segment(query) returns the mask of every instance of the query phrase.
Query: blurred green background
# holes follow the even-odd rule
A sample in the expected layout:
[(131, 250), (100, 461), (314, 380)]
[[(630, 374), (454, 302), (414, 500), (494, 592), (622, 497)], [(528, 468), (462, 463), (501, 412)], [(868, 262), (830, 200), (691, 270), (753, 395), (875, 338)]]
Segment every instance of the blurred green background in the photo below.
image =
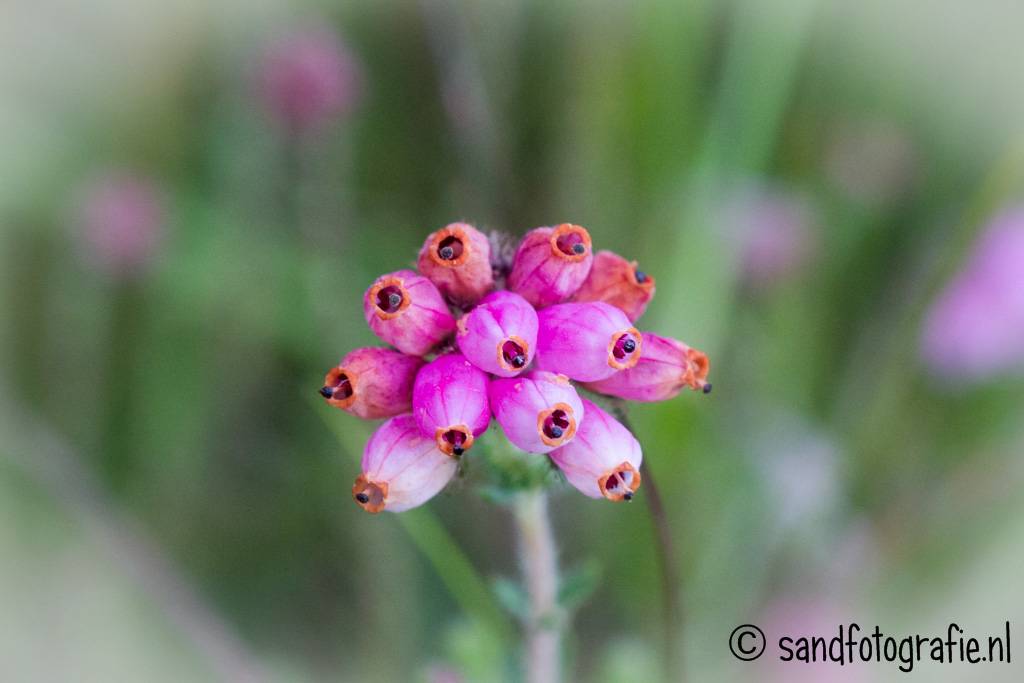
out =
[[(680, 568), (685, 624), (670, 645), (692, 680), (880, 680), (903, 676), (892, 666), (775, 669), (733, 661), (725, 641), (738, 623), (824, 635), (852, 619), (898, 634), (943, 632), (950, 620), (986, 636), (1022, 614), (1024, 551), (1024, 388), (1018, 364), (952, 381), (922, 353), (925, 319), (991, 220), (1024, 199), (1024, 7), (1014, 2), (756, 0), (661, 2), (373, 2), (18, 0), (0, 4), (0, 680), (232, 680), (495, 681), (516, 679), (515, 620), (491, 585), (517, 576), (510, 514), (462, 481), (415, 513), (369, 517), (348, 494), (369, 425), (315, 400), (322, 374), (352, 348), (376, 343), (362, 318), (361, 294), (378, 274), (411, 265), (426, 234), (455, 219), (511, 233), (567, 221), (587, 226), (596, 245), (636, 259), (658, 282), (658, 294), (639, 327), (685, 340), (711, 356), (714, 394), (631, 408), (631, 418), (665, 500)], [(639, 681), (659, 675), (663, 600), (648, 508), (591, 501), (564, 486), (553, 501), (563, 567), (601, 578), (574, 617), (567, 658), (572, 681)], [(317, 98), (317, 73), (333, 82), (317, 126), (282, 125), (280, 98)], [(284, 52), (308, 50), (312, 83), (277, 93), (265, 73)], [(927, 680), (1022, 680), (1020, 665), (928, 666)], [(1007, 341), (1024, 350), (1024, 324)], [(1024, 261), (1010, 290), (1024, 291)]]

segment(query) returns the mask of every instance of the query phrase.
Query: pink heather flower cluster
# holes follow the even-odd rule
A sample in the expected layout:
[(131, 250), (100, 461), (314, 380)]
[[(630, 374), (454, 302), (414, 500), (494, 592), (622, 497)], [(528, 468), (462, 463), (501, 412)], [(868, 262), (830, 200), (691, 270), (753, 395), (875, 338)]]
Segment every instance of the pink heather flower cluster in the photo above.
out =
[(365, 419), (388, 418), (367, 443), (352, 496), (368, 512), (405, 510), (422, 504), (441, 491), (456, 473), (459, 458), (472, 448), (495, 418), (512, 444), (527, 453), (547, 454), (572, 485), (589, 497), (630, 501), (640, 484), (641, 447), (629, 430), (592, 402), (580, 397), (572, 380), (595, 392), (636, 401), (661, 401), (675, 396), (685, 387), (709, 392), (707, 356), (679, 341), (636, 330), (633, 322), (643, 314), (655, 291), (654, 279), (620, 256), (606, 251), (593, 254), (589, 232), (578, 225), (534, 228), (522, 240), (509, 267), (501, 264), (485, 235), (466, 223), (453, 223), (429, 235), (418, 256), (418, 272), (401, 270), (379, 277), (364, 294), (364, 315), (375, 335), (394, 348), (357, 348), (327, 373), (321, 393), (328, 403)]

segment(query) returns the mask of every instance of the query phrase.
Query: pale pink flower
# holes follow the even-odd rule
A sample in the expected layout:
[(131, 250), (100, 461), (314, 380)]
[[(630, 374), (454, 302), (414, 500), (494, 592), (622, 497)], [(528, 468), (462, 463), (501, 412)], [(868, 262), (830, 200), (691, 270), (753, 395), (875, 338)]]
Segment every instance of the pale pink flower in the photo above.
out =
[(335, 33), (322, 26), (294, 29), (278, 37), (267, 46), (260, 65), (259, 80), (260, 93), (268, 111), (282, 127), (291, 132), (304, 132), (314, 130), (350, 112), (359, 98), (361, 87), (361, 68), (347, 47)]
[(1024, 366), (1024, 204), (1007, 210), (996, 217), (982, 235), (964, 266), (939, 295), (926, 316), (921, 341), (921, 355), (932, 374), (949, 382), (977, 382), (991, 379), (1004, 372), (1019, 372)]
[(153, 180), (141, 174), (124, 169), (115, 169), (101, 172), (89, 179), (82, 191), (77, 220), (81, 239), (88, 259), (104, 270), (121, 277), (132, 277), (141, 274), (151, 263), (158, 253), (164, 238), (166, 217), (162, 192)]

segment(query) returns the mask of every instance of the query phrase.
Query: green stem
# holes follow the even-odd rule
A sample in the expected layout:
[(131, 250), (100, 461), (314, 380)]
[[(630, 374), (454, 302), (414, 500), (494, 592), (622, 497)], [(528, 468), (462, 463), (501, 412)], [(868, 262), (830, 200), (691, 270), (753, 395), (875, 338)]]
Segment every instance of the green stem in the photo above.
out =
[(136, 404), (135, 379), (139, 319), (143, 305), (143, 295), (137, 282), (128, 280), (116, 282), (111, 305), (112, 314), (109, 333), (107, 358), (105, 370), (106, 410), (103, 420), (100, 463), (106, 479), (113, 490), (122, 494), (135, 473), (138, 462), (133, 446), (133, 409)]
[[(662, 644), (663, 675), (665, 682), (680, 683), (684, 680), (682, 649), (681, 645), (683, 625), (680, 585), (681, 581), (670, 524), (658, 486), (649, 465), (649, 458), (641, 463), (640, 473), (645, 493), (642, 497), (646, 500), (655, 534), (655, 551), (661, 580), (663, 633)], [(628, 417), (625, 402), (620, 399), (613, 399), (612, 408), (618, 420), (631, 432), (636, 434)]]
[(557, 683), (561, 678), (561, 638), (566, 618), (557, 602), (558, 584), (557, 551), (549, 515), (546, 493), (541, 489), (531, 489), (517, 495), (515, 506), (515, 517), (519, 539), (518, 548), (528, 599), (523, 668), (527, 683)]
[[(477, 571), (459, 545), (436, 516), (427, 509), (422, 507), (391, 516), (401, 525), (419, 551), (423, 553), (454, 600), (464, 612), (492, 631), (496, 638), (505, 645), (513, 640), (513, 627), (490, 591), (489, 585)], [(335, 417), (333, 409), (310, 395), (307, 400), (314, 405), (317, 412), (334, 435), (341, 447), (353, 461), (357, 461), (367, 434), (361, 429), (346, 429)]]

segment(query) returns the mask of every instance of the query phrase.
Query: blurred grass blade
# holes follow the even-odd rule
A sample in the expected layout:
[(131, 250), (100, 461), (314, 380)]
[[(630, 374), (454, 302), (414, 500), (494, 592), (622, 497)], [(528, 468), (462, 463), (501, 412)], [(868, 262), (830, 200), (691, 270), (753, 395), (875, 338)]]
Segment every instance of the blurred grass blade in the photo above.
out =
[(659, 287), (669, 304), (661, 308), (657, 324), (668, 333), (680, 336), (712, 354), (718, 350), (726, 333), (736, 271), (734, 237), (719, 229), (722, 202), (743, 182), (764, 172), (772, 157), (818, 0), (791, 0), (775, 3), (747, 1), (736, 4), (723, 70), (709, 118), (707, 134), (695, 167), (671, 190), (678, 195), (667, 200), (674, 227), (664, 246), (673, 266), (660, 276)]
[[(485, 580), (476, 570), (463, 551), (438, 518), (427, 508), (421, 507), (392, 516), (409, 535), (413, 543), (423, 554), (433, 567), (455, 601), (466, 614), (485, 624), (501, 642), (507, 645), (513, 642), (513, 628), (496, 601)], [(338, 421), (332, 419), (332, 409), (322, 402), (314, 399), (309, 399), (344, 451), (357, 463), (366, 437), (364, 430), (345, 429)]]

